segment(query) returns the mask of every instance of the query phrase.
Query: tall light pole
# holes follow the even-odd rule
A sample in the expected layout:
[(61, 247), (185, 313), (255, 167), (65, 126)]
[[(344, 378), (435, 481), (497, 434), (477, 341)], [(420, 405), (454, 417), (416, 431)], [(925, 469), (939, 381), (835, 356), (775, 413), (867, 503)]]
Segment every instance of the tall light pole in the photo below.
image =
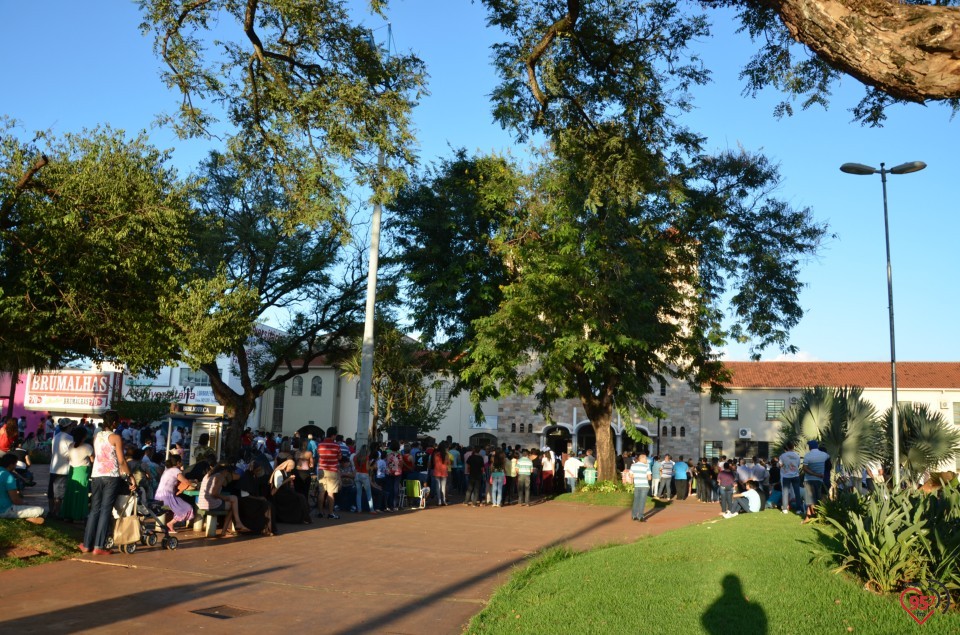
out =
[[(357, 451), (368, 442), (371, 408), (372, 379), (374, 359), (374, 322), (382, 206), (381, 196), (375, 192), (371, 224), (371, 239), (369, 257), (364, 329), (361, 354), (361, 371), (359, 381), (358, 419), (355, 443)], [(381, 146), (378, 155), (378, 178), (382, 179), (385, 166), (385, 154)], [(392, 40), (392, 26), (388, 22), (387, 60), (389, 57)], [(372, 32), (370, 32), (370, 46), (376, 46)]]
[(867, 165), (856, 163), (845, 163), (839, 169), (845, 173), (857, 175), (865, 175), (880, 174), (882, 183), (886, 253), (891, 362), (892, 412), (893, 472), (894, 487), (899, 489), (900, 479), (899, 419), (898, 414), (894, 313), (888, 211), (886, 185), (886, 174), (905, 174), (919, 171), (927, 167), (925, 163), (920, 161), (914, 161), (901, 164), (889, 169), (884, 168), (885, 164), (881, 162), (879, 170)]

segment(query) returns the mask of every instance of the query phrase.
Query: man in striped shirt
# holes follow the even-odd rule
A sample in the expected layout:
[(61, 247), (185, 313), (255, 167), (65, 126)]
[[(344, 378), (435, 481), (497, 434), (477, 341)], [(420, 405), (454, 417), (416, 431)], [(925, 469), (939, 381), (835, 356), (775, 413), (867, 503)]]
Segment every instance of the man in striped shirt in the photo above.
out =
[(672, 487), (675, 463), (671, 459), (671, 457), (668, 453), (661, 464), (661, 476), (659, 497), (662, 499), (668, 500), (672, 498)]
[(341, 457), (341, 447), (335, 439), (337, 428), (332, 426), (327, 432), (327, 437), (317, 446), (317, 459), (319, 483), (321, 491), (319, 505), (319, 517), (323, 518), (323, 509), (327, 508), (328, 517), (332, 519), (339, 519), (338, 515), (334, 513), (334, 498), (340, 487), (339, 465)]
[(533, 471), (533, 461), (529, 458), (529, 450), (523, 449), (521, 455), (516, 464), (519, 505), (524, 506), (529, 505), (530, 499), (531, 476)]
[(634, 483), (634, 497), (632, 511), (632, 518), (634, 521), (647, 522), (644, 516), (646, 500), (649, 493), (652, 476), (650, 469), (650, 465), (646, 454), (641, 453), (637, 461), (631, 465), (630, 470)]

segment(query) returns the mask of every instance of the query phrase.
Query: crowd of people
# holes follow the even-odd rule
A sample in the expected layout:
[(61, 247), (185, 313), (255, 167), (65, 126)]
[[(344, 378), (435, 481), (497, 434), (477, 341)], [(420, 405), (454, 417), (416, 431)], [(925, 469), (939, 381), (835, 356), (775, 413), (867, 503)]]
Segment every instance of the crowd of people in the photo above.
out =
[[(217, 462), (204, 434), (192, 445), (188, 428), (173, 427), (168, 441), (165, 429), (124, 422), (111, 410), (97, 428), (92, 421), (63, 419), (50, 435), (44, 425), (43, 434), (51, 455), (47, 509), (24, 504), (22, 490), (33, 483), (17, 420), (7, 417), (0, 431), (0, 517), (42, 520), (45, 515), (86, 523), (82, 552), (105, 553), (114, 502), (120, 494), (136, 491), (165, 505), (167, 530), (175, 534), (199, 515), (218, 511), (225, 516), (223, 534), (250, 533), (272, 535), (278, 532), (277, 523), (312, 523), (315, 517), (337, 520), (343, 512), (376, 514), (398, 512), (404, 498), (416, 499), (419, 505), (448, 506), (452, 494), (469, 506), (530, 505), (533, 500), (549, 498), (565, 491), (575, 492), (590, 470), (598, 468), (593, 449), (578, 454), (556, 453), (548, 447), (462, 446), (451, 439), (377, 442), (359, 447), (330, 427), (325, 433), (285, 436), (245, 430), (241, 438), (243, 460), (233, 463)], [(635, 486), (631, 518), (646, 523), (646, 498), (684, 500), (695, 493), (701, 503), (720, 503), (720, 513), (727, 518), (772, 507), (810, 517), (830, 481), (831, 459), (812, 440), (803, 458), (791, 445), (780, 457), (727, 460), (726, 456), (695, 461), (679, 456), (624, 452), (616, 460), (623, 482)], [(870, 488), (873, 478), (883, 478), (877, 469), (863, 471), (863, 487)], [(186, 447), (195, 447), (188, 466)], [(840, 482), (856, 480), (847, 475)]]

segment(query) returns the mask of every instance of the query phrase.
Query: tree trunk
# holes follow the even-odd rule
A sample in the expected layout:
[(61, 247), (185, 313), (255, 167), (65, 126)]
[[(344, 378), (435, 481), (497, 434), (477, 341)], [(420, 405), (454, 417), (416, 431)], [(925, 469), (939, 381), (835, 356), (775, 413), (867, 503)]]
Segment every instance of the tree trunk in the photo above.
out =
[(940, 100), (960, 97), (960, 11), (956, 7), (902, 4), (888, 0), (751, 0), (770, 7), (777, 12), (793, 38), (806, 45), (834, 67), (896, 98), (921, 103), (929, 99)]
[(10, 389), (8, 403), (8, 407), (6, 415), (8, 417), (12, 417), (13, 413), (16, 389), (19, 377), (19, 368), (14, 368), (10, 370)]
[(596, 450), (598, 474), (598, 480), (617, 481), (616, 464), (616, 448), (610, 425), (612, 412), (612, 408), (609, 408), (597, 419), (590, 418), (595, 434), (597, 446)]
[(262, 385), (245, 385), (245, 391), (241, 394), (230, 388), (221, 378), (216, 364), (203, 364), (199, 367), (210, 377), (212, 391), (218, 403), (224, 406), (225, 414), (223, 433), (223, 448), (225, 458), (230, 461), (234, 461), (240, 458), (241, 450), (240, 441), (244, 427), (251, 413), (255, 410), (257, 398), (261, 396), (265, 390)]

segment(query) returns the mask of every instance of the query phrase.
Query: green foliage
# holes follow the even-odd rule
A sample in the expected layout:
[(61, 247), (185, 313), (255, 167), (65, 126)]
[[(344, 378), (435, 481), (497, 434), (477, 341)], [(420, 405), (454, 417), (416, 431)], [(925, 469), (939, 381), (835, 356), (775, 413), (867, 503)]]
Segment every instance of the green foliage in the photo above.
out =
[(126, 396), (116, 399), (111, 404), (111, 408), (118, 411), (122, 419), (128, 419), (141, 424), (148, 424), (159, 420), (170, 412), (170, 403), (177, 400), (177, 391), (172, 389), (164, 392), (151, 392), (147, 386), (133, 386), (128, 389)]
[(8, 548), (18, 547), (37, 551), (40, 555), (25, 559), (10, 556), (0, 557), (0, 570), (27, 567), (66, 559), (75, 556), (77, 542), (82, 538), (83, 526), (71, 525), (55, 521), (49, 521), (43, 525), (36, 525), (20, 520), (0, 520), (0, 552), (6, 553)]
[(960, 496), (957, 485), (948, 485), (936, 494), (926, 495), (911, 489), (896, 491), (880, 487), (871, 495), (859, 502), (827, 503), (821, 506), (820, 513), (831, 529), (819, 529), (824, 546), (813, 552), (819, 557), (829, 559), (863, 579), (870, 588), (886, 593), (897, 591), (910, 581), (936, 580), (945, 585), (955, 596), (960, 588)]
[(862, 388), (855, 387), (833, 388), (820, 386), (803, 391), (797, 403), (779, 416), (781, 424), (774, 453), (782, 452), (789, 443), (800, 449), (810, 440), (819, 440), (822, 449), (834, 460), (834, 476), (839, 475), (841, 471), (856, 473), (880, 459), (881, 453), (880, 438), (881, 432), (874, 406), (862, 398)]
[[(434, 401), (430, 395), (431, 390), (439, 386), (442, 380), (430, 381), (434, 365), (432, 357), (418, 342), (406, 336), (393, 325), (381, 324), (376, 333), (374, 341), (374, 361), (371, 390), (373, 410), (373, 428), (370, 438), (377, 438), (377, 431), (393, 426), (415, 427), (418, 433), (424, 434), (437, 429), (451, 404), (449, 397)], [(362, 352), (362, 338), (356, 338), (352, 352), (340, 366), (346, 376), (359, 380), (361, 372)]]
[(584, 484), (580, 489), (585, 492), (609, 493), (612, 492), (628, 492), (632, 494), (634, 490), (633, 485), (624, 483), (621, 481), (612, 481), (604, 480), (602, 481), (598, 481), (592, 484)]
[[(942, 462), (951, 460), (960, 450), (960, 431), (946, 421), (942, 414), (925, 403), (899, 404), (898, 414), (901, 469), (901, 477), (905, 480), (917, 483), (928, 471), (935, 470)], [(892, 410), (888, 408), (883, 419), (884, 458), (892, 464)]]
[(168, 155), (149, 145), (144, 134), (131, 139), (107, 127), (59, 138), (39, 132), (30, 143), (17, 138), (13, 123), (7, 120), (0, 128), (0, 315), (5, 326), (0, 337), (0, 366), (7, 369), (56, 366), (77, 357), (120, 362), (139, 369), (155, 369), (178, 355), (176, 332), (166, 319), (169, 307), (183, 295), (179, 282), (186, 276), (192, 213), (189, 207), (190, 184), (180, 181), (168, 162)]
[(825, 522), (829, 519), (842, 523), (846, 521), (849, 515), (861, 516), (866, 511), (866, 499), (855, 491), (841, 491), (836, 496), (828, 497), (824, 497), (817, 506), (816, 509), (818, 519)]
[[(707, 383), (717, 395), (726, 376), (713, 351), (730, 338), (750, 339), (758, 349), (773, 345), (789, 350), (787, 332), (803, 315), (798, 301), (800, 260), (815, 251), (825, 231), (805, 210), (796, 210), (771, 195), (781, 177), (767, 158), (746, 152), (705, 153), (702, 138), (679, 124), (678, 115), (692, 106), (688, 90), (708, 77), (689, 45), (707, 32), (706, 19), (669, 0), (567, 3), (564, 15), (551, 3), (486, 1), (490, 23), (504, 30), (506, 41), (495, 46), (495, 62), (501, 81), (493, 96), (496, 119), (520, 139), (542, 135), (548, 142), (529, 174), (497, 180), (486, 190), (459, 176), (464, 153), (441, 165), (431, 184), (465, 188), (464, 195), (451, 195), (446, 189), (416, 197), (404, 206), (403, 215), (417, 219), (409, 227), (410, 262), (417, 264), (428, 254), (443, 254), (441, 268), (412, 269), (412, 294), (417, 300), (416, 326), (432, 338), (441, 327), (454, 335), (452, 358), (462, 366), (460, 376), (477, 400), (505, 393), (537, 394), (539, 409), (548, 419), (554, 401), (578, 396), (596, 431), (601, 478), (613, 478), (614, 448), (608, 428), (613, 408), (647, 414), (652, 386), (671, 376), (687, 381), (698, 390)], [(435, 232), (437, 201), (466, 201), (470, 220), (462, 235), (447, 227)], [(458, 311), (437, 296), (440, 289), (465, 289), (469, 305)], [(480, 194), (514, 192), (489, 206)], [(733, 318), (729, 332), (723, 323), (729, 297)]]

